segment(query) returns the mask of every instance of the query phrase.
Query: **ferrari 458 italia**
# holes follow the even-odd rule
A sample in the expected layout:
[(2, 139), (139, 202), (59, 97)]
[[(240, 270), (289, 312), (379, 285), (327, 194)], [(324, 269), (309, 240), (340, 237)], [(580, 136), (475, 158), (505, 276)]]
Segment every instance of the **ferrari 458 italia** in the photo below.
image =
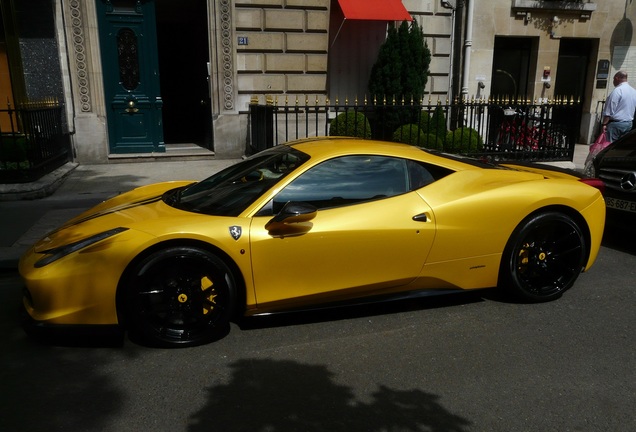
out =
[(23, 301), (29, 329), (81, 327), (126, 329), (131, 336), (155, 346), (188, 346), (210, 342), (226, 332), (235, 314), (248, 316), (410, 296), (498, 287), (526, 301), (546, 301), (558, 298), (573, 285), (580, 273), (590, 268), (598, 254), (605, 221), (605, 204), (600, 192), (571, 174), (536, 167), (486, 164), (475, 160), (427, 151), (413, 146), (344, 138), (314, 138), (269, 148), (200, 182), (185, 181), (154, 184), (115, 197), (83, 213), (35, 244), (21, 259), (19, 268), (26, 287)]

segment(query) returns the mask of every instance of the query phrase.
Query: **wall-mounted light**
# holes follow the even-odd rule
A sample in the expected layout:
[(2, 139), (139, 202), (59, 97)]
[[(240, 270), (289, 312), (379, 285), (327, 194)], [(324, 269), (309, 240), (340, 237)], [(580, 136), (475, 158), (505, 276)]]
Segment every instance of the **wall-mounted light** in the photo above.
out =
[(526, 26), (531, 18), (531, 13), (527, 11), (518, 11), (515, 16), (523, 18), (524, 22), (524, 23)]
[(558, 39), (561, 37), (556, 34), (556, 28), (558, 25), (560, 20), (558, 16), (554, 15), (550, 20), (551, 21), (550, 36), (553, 39)]

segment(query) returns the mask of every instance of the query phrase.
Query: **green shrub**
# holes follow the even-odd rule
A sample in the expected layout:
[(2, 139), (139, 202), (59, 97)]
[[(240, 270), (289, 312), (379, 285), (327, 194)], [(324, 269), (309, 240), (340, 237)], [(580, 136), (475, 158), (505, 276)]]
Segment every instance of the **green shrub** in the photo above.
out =
[(442, 139), (446, 136), (447, 132), (446, 125), (446, 116), (443, 107), (438, 106), (434, 110), (432, 116), (428, 111), (423, 111), (420, 113), (419, 124), (421, 129), (426, 133), (433, 134)]
[(440, 137), (438, 137), (434, 134), (429, 133), (424, 135), (424, 140), (420, 144), (420, 146), (429, 149), (439, 150), (443, 150), (444, 140)]
[(428, 133), (430, 131), (431, 127), (431, 116), (428, 111), (421, 111), (419, 116), (419, 120), (418, 122), (419, 126), (422, 130), (423, 131)]
[(371, 138), (371, 128), (368, 120), (364, 114), (350, 110), (340, 114), (330, 122), (329, 133), (330, 136), (345, 136), (363, 138)]
[(0, 161), (5, 162), (21, 162), (27, 160), (27, 142), (26, 137), (7, 134), (8, 135), (0, 136)]
[(426, 139), (426, 135), (422, 132), (418, 125), (414, 124), (406, 124), (396, 129), (392, 136), (392, 141), (397, 142), (414, 145), (421, 146)]
[(478, 132), (474, 129), (466, 127), (462, 127), (448, 133), (446, 138), (445, 149), (447, 151), (458, 153), (468, 153), (483, 150), (483, 141)]
[(431, 129), (428, 131), (431, 133), (436, 133), (438, 137), (442, 137), (446, 135), (447, 131), (446, 125), (447, 123), (446, 114), (443, 107), (438, 105), (434, 111), (431, 120)]

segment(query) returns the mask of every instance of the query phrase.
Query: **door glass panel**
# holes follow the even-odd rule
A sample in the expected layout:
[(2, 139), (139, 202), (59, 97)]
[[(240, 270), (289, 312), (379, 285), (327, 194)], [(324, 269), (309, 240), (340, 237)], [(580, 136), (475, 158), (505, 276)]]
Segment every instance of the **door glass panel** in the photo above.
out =
[(372, 200), (394, 196), (408, 191), (408, 177), (405, 160), (396, 158), (376, 156), (348, 156), (330, 160), (315, 167), (305, 173), (291, 183), (274, 198), (274, 213), (278, 212), (287, 201), (300, 201), (309, 203), (320, 209), (360, 203)]
[(132, 13), (136, 12), (136, 8), (137, 0), (112, 0), (111, 4), (112, 4), (113, 9), (112, 11), (116, 13)]
[(119, 30), (117, 37), (118, 58), (120, 81), (123, 87), (127, 90), (135, 90), (139, 84), (139, 75), (138, 43), (136, 33), (131, 28), (123, 28)]

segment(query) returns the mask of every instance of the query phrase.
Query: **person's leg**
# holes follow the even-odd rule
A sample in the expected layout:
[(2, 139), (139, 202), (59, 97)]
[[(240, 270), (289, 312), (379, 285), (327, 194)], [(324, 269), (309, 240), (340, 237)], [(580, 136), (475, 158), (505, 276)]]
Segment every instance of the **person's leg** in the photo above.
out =
[(606, 131), (607, 133), (607, 138), (610, 142), (614, 142), (616, 140), (621, 136), (626, 133), (631, 129), (631, 122), (612, 122), (608, 124)]

